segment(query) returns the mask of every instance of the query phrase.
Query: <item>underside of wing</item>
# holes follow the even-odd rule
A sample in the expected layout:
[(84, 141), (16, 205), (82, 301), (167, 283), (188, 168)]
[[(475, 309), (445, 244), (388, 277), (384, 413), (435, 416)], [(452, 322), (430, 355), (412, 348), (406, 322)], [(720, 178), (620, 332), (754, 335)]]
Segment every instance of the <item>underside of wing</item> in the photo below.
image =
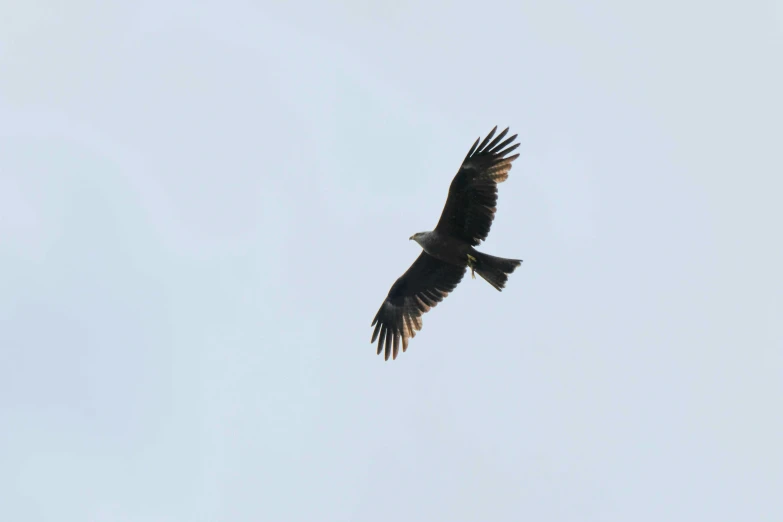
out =
[(401, 343), (403, 352), (407, 349), (409, 340), (422, 328), (422, 315), (443, 300), (460, 283), (466, 268), (448, 264), (422, 252), (408, 270), (394, 283), (370, 326), (375, 326), (370, 343), (378, 342), (377, 354), (383, 351), (386, 361), (391, 356), (396, 359)]
[(509, 131), (508, 127), (492, 140), (497, 128), (495, 126), (480, 144), (478, 138), (465, 158), (450, 186), (448, 197), (436, 229), (450, 236), (459, 238), (474, 246), (480, 244), (488, 235), (496, 210), (498, 195), (497, 184), (506, 180), (513, 161), (520, 155), (507, 156), (520, 145), (511, 145), (517, 135), (502, 141)]

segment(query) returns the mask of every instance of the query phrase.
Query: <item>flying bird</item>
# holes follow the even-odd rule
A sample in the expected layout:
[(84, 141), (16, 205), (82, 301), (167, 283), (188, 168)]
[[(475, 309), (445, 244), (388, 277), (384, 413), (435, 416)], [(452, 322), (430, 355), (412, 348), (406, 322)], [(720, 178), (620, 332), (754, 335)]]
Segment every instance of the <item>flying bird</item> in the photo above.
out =
[(473, 279), (476, 272), (499, 292), (504, 288), (509, 275), (521, 264), (521, 260), (501, 258), (479, 252), (474, 248), (487, 238), (496, 210), (498, 196), (497, 184), (506, 180), (513, 161), (520, 155), (507, 156), (520, 145), (511, 145), (517, 134), (501, 142), (508, 132), (508, 127), (494, 138), (497, 126), (480, 143), (478, 138), (468, 153), (450, 186), (447, 199), (440, 218), (434, 230), (415, 234), (409, 238), (420, 245), (423, 251), (410, 267), (393, 285), (371, 324), (374, 328), (371, 343), (378, 341), (377, 354), (384, 352), (384, 360), (396, 359), (401, 343), (403, 352), (407, 350), (408, 342), (422, 327), (422, 316), (454, 290), (469, 266)]

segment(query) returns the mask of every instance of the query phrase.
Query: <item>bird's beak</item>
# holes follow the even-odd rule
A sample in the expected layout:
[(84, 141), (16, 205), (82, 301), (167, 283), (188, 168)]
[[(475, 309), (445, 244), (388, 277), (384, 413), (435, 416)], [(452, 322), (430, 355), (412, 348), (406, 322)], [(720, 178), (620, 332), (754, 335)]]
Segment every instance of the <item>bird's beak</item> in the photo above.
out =
[(414, 236), (412, 236), (408, 239), (411, 240), (415, 239), (414, 238)]

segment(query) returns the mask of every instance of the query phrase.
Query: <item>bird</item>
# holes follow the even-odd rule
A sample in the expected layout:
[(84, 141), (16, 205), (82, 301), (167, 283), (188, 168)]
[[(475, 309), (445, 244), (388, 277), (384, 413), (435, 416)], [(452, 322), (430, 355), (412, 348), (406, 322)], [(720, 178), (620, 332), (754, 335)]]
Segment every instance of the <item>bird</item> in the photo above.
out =
[(373, 331), (371, 345), (378, 341), (377, 354), (384, 353), (384, 360), (397, 358), (400, 346), (406, 351), (410, 340), (422, 329), (422, 316), (438, 304), (457, 287), (469, 267), (474, 280), (476, 273), (498, 291), (504, 289), (509, 276), (521, 264), (522, 260), (497, 257), (480, 252), (474, 248), (487, 238), (495, 215), (498, 197), (498, 184), (507, 179), (514, 160), (519, 157), (519, 153), (509, 156), (520, 144), (513, 144), (516, 134), (504, 140), (509, 127), (493, 138), (497, 130), (496, 125), (480, 144), (480, 136), (470, 149), (450, 185), (445, 205), (434, 230), (415, 233), (409, 239), (419, 244), (423, 251), (405, 273), (395, 281), (372, 322)]

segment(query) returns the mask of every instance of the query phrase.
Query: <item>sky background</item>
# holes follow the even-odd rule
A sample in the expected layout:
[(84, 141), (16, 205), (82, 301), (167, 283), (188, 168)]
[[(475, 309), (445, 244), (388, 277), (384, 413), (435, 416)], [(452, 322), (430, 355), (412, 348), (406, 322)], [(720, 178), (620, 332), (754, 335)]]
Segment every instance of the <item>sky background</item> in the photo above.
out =
[[(1, 2), (0, 14), (0, 519), (11, 521), (613, 521), (783, 521), (783, 207), (783, 5), (779, 2), (410, 2), (147, 2)], [(497, 125), (519, 134), (520, 156), (500, 192), (498, 213), (483, 252), (525, 260), (502, 293), (470, 277), (424, 319), (424, 328), (394, 363), (374, 354), (370, 323), (390, 287), (421, 251), (408, 237), (436, 224), (452, 178), (474, 140)]]

